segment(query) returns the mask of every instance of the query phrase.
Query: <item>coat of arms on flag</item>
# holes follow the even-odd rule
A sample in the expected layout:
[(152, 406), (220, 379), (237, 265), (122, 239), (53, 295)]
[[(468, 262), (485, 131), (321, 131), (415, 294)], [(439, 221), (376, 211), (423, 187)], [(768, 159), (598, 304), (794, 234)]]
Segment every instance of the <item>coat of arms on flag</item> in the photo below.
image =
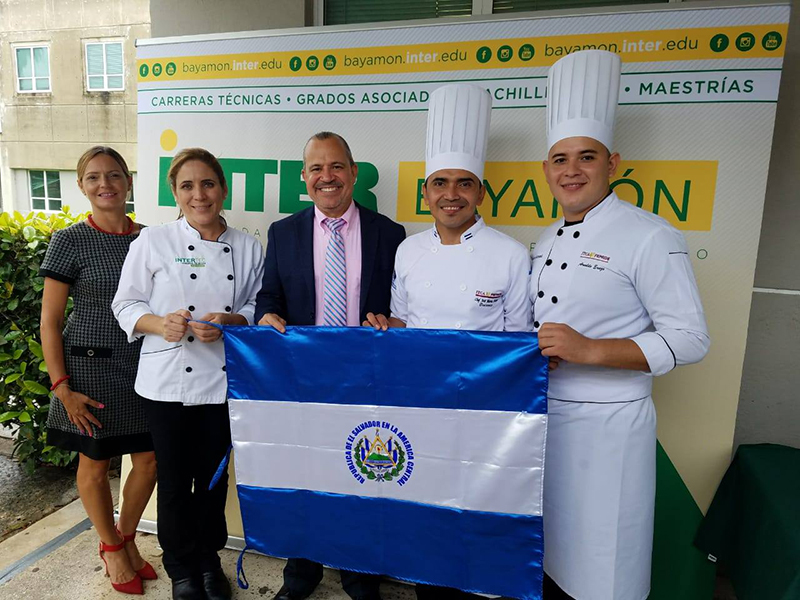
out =
[[(310, 559), (333, 567), (526, 600), (541, 599), (543, 545), (542, 492), (547, 415), (547, 361), (540, 353), (536, 334), (397, 329), (381, 332), (366, 328), (289, 327), (285, 335), (264, 327), (225, 327), (225, 340), (230, 409), (237, 483), (247, 546), (272, 556)], [(364, 552), (365, 539), (381, 539), (380, 552)]]

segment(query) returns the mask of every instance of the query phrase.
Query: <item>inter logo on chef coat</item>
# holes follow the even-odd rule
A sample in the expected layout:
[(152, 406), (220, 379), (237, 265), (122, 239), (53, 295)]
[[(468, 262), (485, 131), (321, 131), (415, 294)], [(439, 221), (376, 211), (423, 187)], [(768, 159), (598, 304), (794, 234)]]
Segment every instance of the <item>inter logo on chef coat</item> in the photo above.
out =
[(363, 485), (367, 481), (380, 483), (393, 481), (400, 486), (406, 485), (414, 469), (414, 452), (409, 439), (399, 428), (386, 421), (365, 421), (354, 428), (348, 436), (345, 445), (345, 459), (348, 469), (356, 480)]
[(202, 268), (206, 266), (206, 258), (202, 257), (175, 257), (175, 263), (181, 264), (189, 266), (193, 268)]

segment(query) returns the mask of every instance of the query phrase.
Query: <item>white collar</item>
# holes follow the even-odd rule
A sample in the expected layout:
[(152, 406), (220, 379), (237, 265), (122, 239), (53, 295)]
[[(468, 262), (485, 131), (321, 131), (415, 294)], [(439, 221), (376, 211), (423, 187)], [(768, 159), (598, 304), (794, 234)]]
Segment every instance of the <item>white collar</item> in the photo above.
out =
[[(179, 221), (181, 230), (186, 234), (197, 239), (202, 240), (202, 237), (199, 231), (189, 224), (184, 215)], [(224, 227), (224, 230), (216, 240), (206, 240), (204, 241), (224, 242), (229, 235), (229, 228), (225, 219), (221, 215), (219, 218)]]
[[(460, 243), (463, 243), (474, 238), (478, 233), (486, 227), (485, 221), (483, 219), (480, 214), (476, 214), (476, 222), (467, 230), (461, 234)], [(442, 245), (441, 239), (436, 228), (436, 224), (434, 223), (430, 231), (431, 238), (434, 244)]]

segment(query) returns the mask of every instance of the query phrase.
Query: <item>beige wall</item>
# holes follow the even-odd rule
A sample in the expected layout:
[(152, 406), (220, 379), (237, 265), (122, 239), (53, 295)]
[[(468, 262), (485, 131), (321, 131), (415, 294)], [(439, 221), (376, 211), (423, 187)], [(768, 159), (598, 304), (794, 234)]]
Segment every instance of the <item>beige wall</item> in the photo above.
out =
[[(11, 171), (18, 169), (74, 170), (78, 157), (88, 147), (95, 144), (111, 144), (124, 155), (132, 169), (136, 171), (136, 92), (135, 39), (150, 37), (149, 0), (0, 0), (0, 118), (2, 125), (0, 136), (0, 183), (2, 187), (3, 210), (27, 210), (28, 189), (18, 189), (17, 182), (22, 180)], [(124, 92), (87, 92), (84, 41), (122, 40), (124, 52)], [(44, 93), (20, 93), (16, 91), (15, 44), (47, 44), (49, 53), (51, 91)], [(72, 195), (77, 189), (74, 176), (61, 177), (62, 195)]]
[(150, 10), (153, 37), (169, 37), (176, 36), (301, 27), (312, 24), (310, 18), (313, 1), (307, 0), (232, 0), (221, 2), (217, 0), (150, 0)]

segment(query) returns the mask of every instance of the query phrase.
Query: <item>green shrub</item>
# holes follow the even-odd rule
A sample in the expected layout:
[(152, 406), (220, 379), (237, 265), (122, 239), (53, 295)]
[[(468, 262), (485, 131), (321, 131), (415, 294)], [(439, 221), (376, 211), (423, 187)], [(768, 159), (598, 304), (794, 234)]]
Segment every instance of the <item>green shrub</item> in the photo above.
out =
[[(14, 449), (16, 457), (31, 473), (39, 462), (62, 466), (70, 465), (77, 453), (65, 451), (47, 444), (46, 420), (49, 407), (49, 379), (38, 337), (43, 279), (38, 272), (53, 231), (61, 229), (83, 219), (85, 215), (70, 215), (66, 206), (63, 212), (55, 214), (33, 213), (24, 216), (17, 212), (0, 214), (0, 424), (5, 427), (19, 426)], [(67, 314), (73, 306), (70, 298), (67, 308)]]

